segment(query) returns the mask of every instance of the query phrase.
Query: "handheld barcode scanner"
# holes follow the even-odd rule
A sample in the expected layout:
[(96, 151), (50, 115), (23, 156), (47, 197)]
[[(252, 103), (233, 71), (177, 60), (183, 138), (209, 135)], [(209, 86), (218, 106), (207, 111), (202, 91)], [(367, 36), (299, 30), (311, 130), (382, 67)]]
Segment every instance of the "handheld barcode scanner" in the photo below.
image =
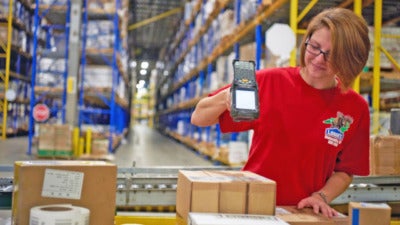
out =
[(248, 61), (234, 60), (233, 63), (234, 75), (234, 79), (232, 84), (231, 89), (232, 100), (230, 113), (234, 121), (240, 121), (253, 120), (258, 118), (259, 114), (259, 106), (258, 87), (257, 83), (255, 79), (255, 61)]

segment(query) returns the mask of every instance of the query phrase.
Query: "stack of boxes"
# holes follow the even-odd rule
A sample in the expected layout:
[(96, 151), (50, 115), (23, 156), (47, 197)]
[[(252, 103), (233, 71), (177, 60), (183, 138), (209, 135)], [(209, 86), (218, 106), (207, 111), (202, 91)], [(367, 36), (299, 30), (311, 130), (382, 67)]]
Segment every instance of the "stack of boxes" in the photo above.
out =
[(44, 124), (41, 124), (39, 130), (39, 138), (38, 149), (37, 153), (39, 157), (69, 157), (73, 156), (72, 137), (72, 127), (69, 125)]
[(181, 170), (178, 175), (178, 180), (176, 206), (177, 220), (187, 224), (190, 212), (207, 213), (225, 213), (246, 214), (269, 215), (274, 215), (275, 211), (276, 187), (276, 182), (250, 172), (240, 171), (191, 171)]
[[(207, 170), (192, 171), (186, 170), (180, 170), (178, 176), (178, 182), (176, 200), (176, 216), (178, 225), (198, 225), (241, 224), (258, 224), (262, 225), (279, 224), (302, 225), (365, 225), (370, 224), (389, 225), (391, 209), (387, 204), (378, 204), (351, 202), (349, 205), (349, 216), (339, 213), (339, 215), (331, 218), (315, 213), (312, 208), (308, 208), (298, 209), (297, 206), (277, 206), (275, 201), (276, 197), (276, 182), (248, 171), (229, 171)], [(236, 223), (239, 221), (252, 221), (252, 223)]]
[(178, 181), (176, 203), (177, 222), (184, 225), (189, 219), (190, 212), (203, 213), (224, 213), (245, 214), (268, 215), (274, 215), (275, 211), (275, 201), (276, 185), (274, 181), (250, 172), (240, 171), (196, 171), (180, 170), (178, 176)]

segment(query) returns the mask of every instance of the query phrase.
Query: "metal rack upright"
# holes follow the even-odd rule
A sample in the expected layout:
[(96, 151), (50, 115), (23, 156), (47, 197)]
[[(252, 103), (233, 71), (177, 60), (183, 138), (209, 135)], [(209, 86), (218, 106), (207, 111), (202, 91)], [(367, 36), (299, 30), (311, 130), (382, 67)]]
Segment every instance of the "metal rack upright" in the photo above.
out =
[[(31, 90), (30, 107), (32, 109), (39, 103), (44, 103), (50, 108), (50, 118), (46, 123), (65, 123), (67, 90), (68, 60), (69, 28), (70, 24), (70, 0), (61, 1), (55, 0), (48, 4), (44, 4), (43, 0), (36, 0), (33, 21), (34, 21), (33, 30), (33, 48), (32, 55), (34, 56), (32, 62)], [(33, 116), (33, 111), (31, 109), (29, 123), (29, 140), (27, 154), (32, 154), (33, 142), (37, 123)], [(39, 38), (45, 36), (46, 44), (44, 49), (39, 49)], [(45, 59), (54, 60), (52, 64), (44, 68), (42, 60)], [(58, 59), (60, 68), (54, 68)], [(49, 83), (46, 77), (51, 80)]]

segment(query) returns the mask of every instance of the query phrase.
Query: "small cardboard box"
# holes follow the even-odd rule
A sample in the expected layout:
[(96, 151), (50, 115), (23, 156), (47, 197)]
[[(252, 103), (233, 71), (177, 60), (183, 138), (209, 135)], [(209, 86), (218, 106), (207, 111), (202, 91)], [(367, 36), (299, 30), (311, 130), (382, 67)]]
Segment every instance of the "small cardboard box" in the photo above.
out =
[(247, 178), (251, 180), (248, 184), (248, 204), (247, 213), (252, 214), (271, 215), (275, 215), (276, 197), (276, 186), (275, 182), (271, 180), (254, 173), (249, 172), (245, 171), (244, 173)]
[(219, 182), (215, 180), (212, 180), (208, 174), (203, 171), (187, 171), (181, 170), (178, 175), (177, 190), (176, 208), (177, 214), (181, 216), (186, 222), (189, 211), (200, 212), (218, 212), (219, 186)]
[(242, 178), (244, 177), (242, 173), (231, 171), (209, 171), (208, 174), (215, 179), (219, 180), (219, 208), (218, 213), (237, 213), (242, 214), (247, 213), (247, 182)]
[(183, 218), (184, 221), (187, 221), (189, 212), (222, 213), (258, 214), (269, 215), (275, 215), (276, 182), (250, 172), (242, 171), (194, 171), (180, 170), (178, 176), (178, 181), (176, 207), (177, 215)]
[(55, 145), (54, 140), (54, 132), (55, 128), (53, 125), (47, 124), (41, 124), (39, 127), (38, 147), (38, 155), (41, 156), (53, 156), (54, 154), (54, 149)]
[(349, 215), (350, 225), (390, 225), (391, 221), (391, 210), (390, 206), (385, 203), (375, 203), (355, 202), (349, 202)]
[(292, 225), (335, 225), (335, 222), (331, 219), (320, 214), (315, 214), (311, 208), (307, 208), (299, 209), (295, 206), (280, 206), (276, 208), (276, 216), (287, 222)]
[(89, 225), (109, 225), (114, 223), (116, 203), (117, 166), (113, 164), (101, 161), (89, 161), (47, 160), (45, 161), (17, 161), (14, 165), (14, 186), (12, 202), (12, 224), (25, 225), (29, 224), (30, 213), (31, 207), (54, 204), (69, 204), (90, 209)]
[(400, 135), (389, 135), (385, 136), (379, 135), (377, 136), (371, 137), (370, 142), (370, 175), (400, 175)]
[(299, 209), (295, 206), (277, 206), (276, 209), (276, 216), (293, 225), (309, 225), (307, 224), (314, 225), (348, 225), (348, 216), (343, 214), (339, 213), (339, 215), (332, 218), (328, 218), (320, 214), (315, 214), (311, 208), (307, 208)]
[(277, 217), (270, 215), (261, 215), (239, 214), (224, 214), (220, 213), (216, 214), (210, 213), (189, 213), (189, 220), (188, 225), (251, 225), (289, 225), (289, 224)]

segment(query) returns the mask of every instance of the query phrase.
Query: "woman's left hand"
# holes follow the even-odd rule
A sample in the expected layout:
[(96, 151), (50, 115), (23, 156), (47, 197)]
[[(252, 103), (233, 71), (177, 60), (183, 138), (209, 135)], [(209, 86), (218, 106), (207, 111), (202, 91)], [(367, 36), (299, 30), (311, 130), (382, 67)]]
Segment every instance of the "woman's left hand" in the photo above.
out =
[(317, 214), (321, 213), (325, 216), (331, 218), (338, 215), (338, 212), (334, 209), (329, 206), (324, 200), (321, 196), (316, 193), (315, 193), (310, 196), (301, 200), (298, 204), (297, 206), (299, 209), (307, 207), (313, 208), (313, 211)]

